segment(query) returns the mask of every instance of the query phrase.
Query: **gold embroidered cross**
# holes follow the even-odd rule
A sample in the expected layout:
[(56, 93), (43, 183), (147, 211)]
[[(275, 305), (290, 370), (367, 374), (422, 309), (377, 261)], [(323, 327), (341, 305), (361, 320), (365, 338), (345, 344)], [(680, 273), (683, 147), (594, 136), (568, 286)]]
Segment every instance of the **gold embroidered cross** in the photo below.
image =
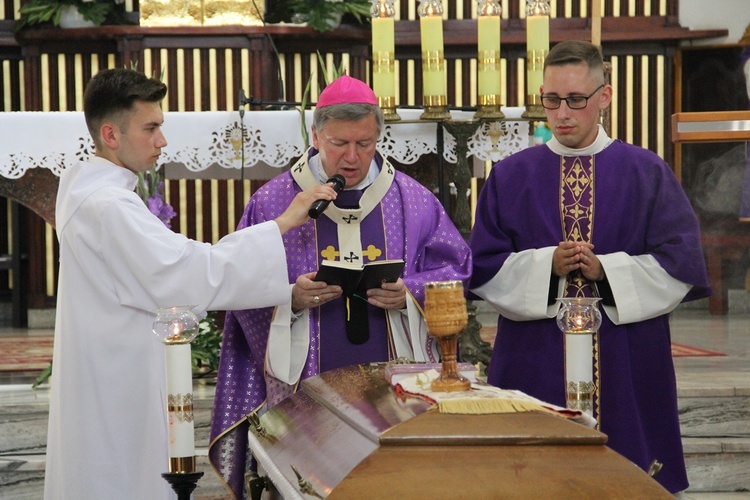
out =
[(566, 179), (566, 182), (569, 186), (575, 197), (579, 197), (584, 188), (589, 184), (590, 180), (583, 169), (580, 160), (576, 159), (574, 164), (569, 174)]
[(321, 250), (321, 255), (324, 259), (334, 261), (339, 256), (339, 252), (335, 250), (334, 246), (330, 246), (326, 247), (322, 252)]
[(369, 245), (366, 250), (363, 251), (363, 255), (369, 259), (370, 261), (374, 261), (375, 260), (381, 255), (382, 255), (382, 251), (373, 245)]

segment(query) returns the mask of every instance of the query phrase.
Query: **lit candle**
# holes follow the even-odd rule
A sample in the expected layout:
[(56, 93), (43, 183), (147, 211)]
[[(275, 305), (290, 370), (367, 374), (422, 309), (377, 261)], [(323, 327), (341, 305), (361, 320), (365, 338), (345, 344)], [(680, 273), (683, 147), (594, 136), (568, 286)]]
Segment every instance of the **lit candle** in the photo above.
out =
[(480, 0), (480, 6), (478, 12), (478, 93), (481, 96), (491, 95), (496, 96), (501, 94), (500, 47), (500, 28), (501, 24), (500, 13), (501, 7), (496, 1)]
[(536, 0), (529, 3), (527, 10), (526, 28), (527, 30), (527, 89), (529, 96), (538, 96), (543, 82), (543, 68), (544, 60), (549, 50), (549, 5), (546, 0)]
[(594, 347), (594, 336), (601, 325), (602, 318), (597, 303), (602, 299), (598, 298), (574, 297), (576, 298), (557, 298), (561, 305), (556, 318), (557, 325), (564, 334), (565, 348), (565, 370), (566, 404), (569, 408), (579, 410), (598, 418), (598, 410), (594, 412), (594, 406), (598, 405), (597, 386), (594, 375), (595, 352)]
[(447, 96), (447, 87), (443, 46), (443, 31), (442, 4), (436, 0), (422, 0), (419, 10), (423, 73), (423, 94), (426, 99), (431, 96)]
[(195, 453), (193, 413), (191, 353), (190, 343), (170, 344), (165, 347), (167, 404), (168, 416), (168, 446), (170, 461), (170, 472), (175, 472), (182, 469), (184, 464), (175, 467), (174, 460), (181, 461), (194, 462)]
[(153, 331), (165, 346), (165, 366), (168, 439), (169, 473), (195, 473), (194, 415), (193, 408), (191, 349), (190, 342), (198, 335), (198, 319), (192, 312), (192, 305), (159, 308), (153, 326)]
[(395, 100), (395, 50), (394, 17), (395, 13), (392, 3), (388, 0), (375, 0), (371, 9), (372, 19), (372, 46), (373, 68), (373, 90), (378, 98)]

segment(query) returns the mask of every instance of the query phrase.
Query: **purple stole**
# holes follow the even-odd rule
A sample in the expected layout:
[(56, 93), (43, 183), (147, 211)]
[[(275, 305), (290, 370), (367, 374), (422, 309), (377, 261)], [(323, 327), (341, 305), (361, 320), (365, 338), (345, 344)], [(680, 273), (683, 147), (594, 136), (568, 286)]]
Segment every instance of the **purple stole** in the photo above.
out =
[[(595, 159), (594, 155), (577, 157), (561, 156), (560, 181), (560, 210), (564, 241), (577, 241), (591, 243), (593, 238), (595, 175)], [(580, 270), (576, 270), (568, 276), (568, 281), (563, 297), (594, 297), (598, 296), (595, 285), (582, 274)], [(595, 397), (593, 403), (593, 415), (597, 422), (597, 429), (600, 425), (600, 389), (599, 342), (598, 331), (593, 334), (593, 371), (595, 390)]]
[[(355, 297), (342, 297), (320, 306), (319, 323), (319, 371), (322, 372), (349, 365), (381, 361), (395, 358), (387, 335), (368, 335), (367, 332), (387, 332), (386, 311), (369, 305), (365, 298)], [(340, 256), (336, 223), (327, 217), (317, 218), (317, 238), (318, 264), (323, 260), (341, 260), (363, 265), (376, 260), (388, 259), (385, 238), (385, 230), (382, 213), (379, 206), (360, 222), (361, 236), (364, 262), (360, 262), (357, 255)], [(354, 208), (359, 206), (359, 201), (364, 191), (342, 191), (334, 203), (341, 208)], [(366, 342), (358, 344), (351, 343), (347, 335), (347, 327), (365, 331)], [(347, 326), (347, 311), (351, 320)]]

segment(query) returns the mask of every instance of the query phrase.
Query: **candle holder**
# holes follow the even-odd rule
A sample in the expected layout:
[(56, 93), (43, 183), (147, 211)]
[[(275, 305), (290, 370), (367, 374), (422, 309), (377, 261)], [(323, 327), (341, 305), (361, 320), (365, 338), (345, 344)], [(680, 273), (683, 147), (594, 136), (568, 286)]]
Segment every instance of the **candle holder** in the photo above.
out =
[(526, 109), (521, 117), (532, 119), (545, 119), (546, 117), (541, 101), (539, 90), (543, 83), (543, 72), (544, 64), (549, 48), (549, 22), (550, 8), (548, 0), (527, 0), (526, 17), (527, 43), (527, 96)]
[(423, 103), (424, 111), (419, 118), (423, 120), (445, 120), (451, 118), (447, 103), (446, 65), (444, 55), (443, 32), (442, 22), (443, 8), (441, 0), (421, 0), (418, 9), (418, 14), (420, 18), (420, 34), (422, 54), (423, 92)]
[(169, 472), (161, 475), (170, 483), (180, 499), (189, 499), (196, 482), (204, 474), (196, 471), (196, 461), (194, 439), (194, 424), (192, 382), (191, 353), (190, 343), (199, 333), (199, 320), (192, 311), (193, 306), (176, 306), (157, 309), (152, 329), (165, 346), (165, 357), (168, 423)]
[(382, 110), (386, 121), (398, 121), (402, 119), (396, 111), (397, 103), (395, 90), (396, 86), (395, 63), (395, 43), (394, 24), (395, 10), (392, 0), (373, 0), (371, 9), (372, 27), (373, 89), (377, 97), (379, 106)]
[(477, 20), (478, 42), (478, 97), (477, 110), (474, 117), (480, 119), (502, 119), (506, 116), (501, 111), (502, 98), (501, 93), (501, 67), (500, 28), (502, 8), (498, 0), (478, 0)]
[(572, 409), (577, 409), (595, 417), (594, 412), (594, 403), (598, 397), (598, 390), (597, 385), (594, 381), (594, 367), (595, 357), (593, 337), (601, 326), (602, 316), (597, 305), (601, 298), (585, 297), (559, 298), (556, 300), (561, 303), (561, 307), (557, 314), (556, 321), (558, 326), (565, 336), (565, 366), (566, 388), (566, 406)]
[(467, 324), (468, 317), (462, 282), (458, 281), (443, 281), (441, 282), (430, 282), (425, 285), (425, 319), (430, 335), (437, 338), (440, 346), (442, 361), (442, 369), (440, 375), (431, 383), (431, 390), (438, 392), (453, 392), (470, 390), (471, 382), (459, 373), (457, 365), (457, 348), (458, 338)]

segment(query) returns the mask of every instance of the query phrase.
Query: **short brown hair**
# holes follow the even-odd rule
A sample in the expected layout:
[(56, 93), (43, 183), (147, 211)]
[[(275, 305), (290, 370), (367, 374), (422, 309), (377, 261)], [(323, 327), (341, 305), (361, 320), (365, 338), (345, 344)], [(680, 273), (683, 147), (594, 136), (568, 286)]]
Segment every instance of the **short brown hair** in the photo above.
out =
[(561, 66), (571, 64), (584, 64), (588, 67), (590, 72), (597, 72), (604, 76), (603, 61), (602, 53), (599, 47), (589, 42), (573, 40), (569, 40), (557, 44), (550, 50), (544, 62), (544, 71), (550, 66)]
[(84, 92), (84, 115), (87, 127), (98, 147), (99, 143), (98, 133), (101, 126), (107, 119), (122, 123), (125, 114), (132, 109), (136, 101), (159, 102), (166, 96), (167, 86), (158, 79), (147, 77), (143, 74), (131, 69), (107, 69), (100, 72), (89, 81)]

